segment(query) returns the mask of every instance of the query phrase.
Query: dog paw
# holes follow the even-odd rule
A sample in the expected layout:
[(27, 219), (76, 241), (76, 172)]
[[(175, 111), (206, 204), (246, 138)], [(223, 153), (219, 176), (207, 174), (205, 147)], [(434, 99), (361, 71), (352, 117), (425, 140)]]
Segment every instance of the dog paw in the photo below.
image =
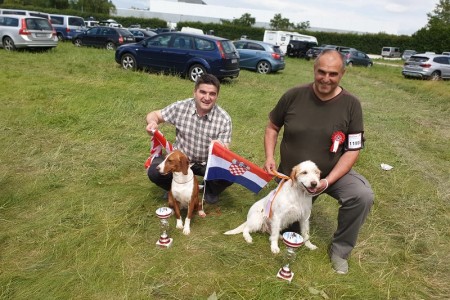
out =
[(206, 217), (206, 213), (202, 210), (199, 210), (198, 213), (199, 216), (203, 218)]
[(272, 253), (277, 254), (280, 252), (280, 248), (276, 245), (272, 245), (271, 248)]
[(183, 222), (181, 220), (177, 220), (176, 224), (176, 228), (179, 229), (183, 229)]
[(311, 250), (316, 250), (318, 247), (313, 244), (309, 241), (306, 241), (305, 244), (306, 247)]
[(190, 233), (190, 228), (184, 228), (183, 231), (184, 236), (185, 235), (189, 235)]

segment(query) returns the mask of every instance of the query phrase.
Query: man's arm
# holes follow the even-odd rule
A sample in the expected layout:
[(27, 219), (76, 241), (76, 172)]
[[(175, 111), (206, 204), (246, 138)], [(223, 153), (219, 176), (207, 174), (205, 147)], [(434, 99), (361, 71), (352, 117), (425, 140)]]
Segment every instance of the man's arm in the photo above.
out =
[(278, 135), (280, 130), (280, 127), (279, 127), (274, 124), (269, 120), (269, 121), (266, 127), (264, 140), (264, 144), (266, 160), (264, 165), (264, 169), (268, 172), (272, 170), (276, 170), (276, 164), (274, 155), (275, 151), (275, 147), (277, 142)]
[(157, 111), (153, 111), (147, 114), (146, 119), (147, 124), (146, 129), (149, 134), (152, 135), (154, 130), (158, 129), (158, 124), (163, 123), (164, 121), (163, 116), (162, 118), (161, 110), (155, 110)]
[(326, 177), (325, 179), (321, 179), (320, 184), (318, 188), (319, 191), (323, 191), (323, 190), (337, 181), (344, 175), (349, 172), (358, 159), (360, 150), (356, 151), (348, 151), (343, 154), (338, 161), (331, 171)]

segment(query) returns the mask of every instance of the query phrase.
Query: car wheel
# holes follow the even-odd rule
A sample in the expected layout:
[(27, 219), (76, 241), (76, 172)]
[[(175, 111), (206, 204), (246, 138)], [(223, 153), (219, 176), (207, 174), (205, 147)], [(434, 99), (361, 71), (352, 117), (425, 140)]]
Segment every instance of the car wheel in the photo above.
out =
[(434, 71), (430, 76), (430, 80), (432, 80), (436, 81), (441, 79), (440, 73), (438, 71)]
[(81, 39), (75, 39), (74, 44), (75, 46), (80, 47), (82, 46), (82, 42)]
[(369, 68), (373, 66), (373, 64), (372, 63), (368, 63), (367, 67)]
[(105, 46), (107, 50), (115, 50), (116, 47), (114, 43), (110, 41), (111, 42), (107, 42)]
[(266, 74), (270, 73), (272, 68), (271, 67), (270, 63), (266, 61), (259, 61), (256, 67), (256, 71), (261, 74)]
[(353, 67), (353, 63), (351, 61), (347, 63), (348, 68), (349, 67)]
[(123, 68), (123, 69), (127, 69), (136, 70), (137, 66), (136, 60), (134, 56), (132, 54), (126, 53), (128, 54), (124, 54), (121, 58), (121, 64)]
[(16, 48), (14, 42), (11, 38), (7, 37), (5, 39), (4, 37), (3, 44), (3, 48), (8, 51), (14, 51)]
[(61, 33), (57, 33), (58, 42), (59, 41), (63, 41), (64, 39), (63, 35)]
[(194, 82), (198, 79), (197, 78), (201, 76), (202, 75), (207, 73), (205, 68), (201, 65), (200, 64), (196, 64), (192, 66), (191, 66), (188, 73), (189, 75), (189, 79)]

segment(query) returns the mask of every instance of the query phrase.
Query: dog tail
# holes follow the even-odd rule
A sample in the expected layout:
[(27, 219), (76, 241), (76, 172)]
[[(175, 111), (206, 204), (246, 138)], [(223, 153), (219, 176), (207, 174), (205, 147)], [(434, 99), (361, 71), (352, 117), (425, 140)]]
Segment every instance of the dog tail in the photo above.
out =
[(244, 228), (245, 228), (247, 222), (245, 222), (236, 228), (232, 230), (230, 230), (224, 233), (226, 235), (232, 235), (242, 233)]

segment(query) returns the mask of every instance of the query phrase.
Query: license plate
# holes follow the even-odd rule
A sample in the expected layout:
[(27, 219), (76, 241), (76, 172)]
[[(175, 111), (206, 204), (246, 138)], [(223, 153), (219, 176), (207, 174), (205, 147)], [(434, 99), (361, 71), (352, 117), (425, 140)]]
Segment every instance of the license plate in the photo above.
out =
[(237, 59), (232, 59), (231, 62), (234, 63), (232, 64), (237, 63)]
[(46, 37), (47, 35), (48, 34), (38, 33), (37, 32), (36, 37)]

